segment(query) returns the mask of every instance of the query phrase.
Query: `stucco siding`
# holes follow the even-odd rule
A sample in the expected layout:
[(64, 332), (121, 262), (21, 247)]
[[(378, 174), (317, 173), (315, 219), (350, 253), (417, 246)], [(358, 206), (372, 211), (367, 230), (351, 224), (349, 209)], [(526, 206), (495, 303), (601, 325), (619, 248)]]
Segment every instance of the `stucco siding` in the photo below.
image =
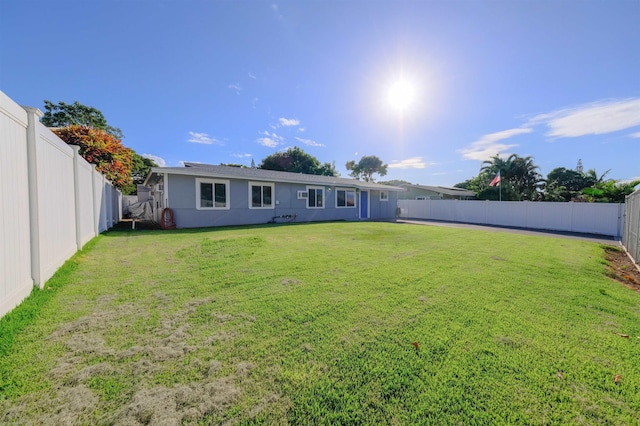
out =
[(396, 216), (398, 193), (389, 191), (388, 194), (388, 200), (384, 201), (380, 200), (380, 195), (381, 191), (373, 190), (370, 193), (370, 218), (374, 220), (387, 220), (394, 219)]
[[(275, 182), (274, 201), (273, 208), (249, 209), (249, 183), (256, 180), (232, 179), (225, 179), (229, 182), (228, 209), (220, 209), (198, 210), (196, 203), (196, 176), (170, 174), (168, 181), (169, 207), (173, 210), (177, 228), (182, 228), (263, 224), (273, 221), (280, 222), (286, 221), (299, 222), (339, 220), (359, 221), (359, 205), (352, 208), (336, 208), (336, 187), (319, 185), (324, 188), (324, 208), (307, 208), (307, 200), (297, 198), (298, 191), (306, 191), (308, 186), (304, 184)], [(371, 191), (371, 219), (395, 219), (397, 200), (397, 193), (389, 191), (389, 201), (380, 202), (380, 191)], [(265, 184), (272, 183), (264, 180)]]

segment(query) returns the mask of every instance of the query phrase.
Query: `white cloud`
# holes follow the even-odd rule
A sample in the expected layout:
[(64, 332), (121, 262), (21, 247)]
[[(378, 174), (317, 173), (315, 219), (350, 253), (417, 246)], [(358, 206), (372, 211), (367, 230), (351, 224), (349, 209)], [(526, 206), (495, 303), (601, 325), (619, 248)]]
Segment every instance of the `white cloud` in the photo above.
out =
[(281, 143), (269, 137), (264, 137), (262, 138), (258, 138), (257, 141), (259, 144), (267, 147), (274, 148), (276, 147)]
[(162, 158), (158, 156), (151, 154), (141, 154), (142, 157), (145, 158), (149, 159), (155, 162), (158, 166), (163, 167), (167, 166), (166, 165), (166, 161)]
[(632, 138), (640, 138), (640, 132), (636, 132), (629, 135)]
[(463, 156), (466, 159), (478, 160), (482, 161), (490, 159), (493, 156), (499, 154), (506, 154), (506, 151), (519, 145), (515, 144), (510, 144), (500, 143), (499, 141), (506, 139), (522, 134), (530, 133), (533, 130), (530, 128), (523, 127), (519, 128), (510, 129), (485, 135), (465, 148), (458, 150)]
[(296, 119), (279, 118), (279, 126), (285, 127), (296, 126), (300, 124), (300, 120)]
[(267, 137), (279, 142), (283, 142), (285, 138), (275, 133), (269, 133), (268, 131), (264, 131), (259, 134), (261, 134)]
[(301, 127), (297, 129), (299, 130), (297, 131), (301, 132), (305, 132), (306, 130), (305, 128)]
[(310, 139), (306, 139), (298, 137), (295, 137), (295, 139), (304, 144), (309, 146), (316, 147), (325, 147), (326, 145), (317, 142)]
[(207, 144), (219, 144), (220, 142), (214, 138), (210, 137), (208, 134), (204, 133), (193, 132), (189, 132), (190, 137), (187, 141), (192, 143)]
[(405, 169), (424, 169), (429, 165), (420, 157), (413, 157), (403, 160), (395, 160), (391, 162), (388, 166), (388, 168)]
[(248, 158), (252, 156), (252, 154), (246, 153), (239, 153), (235, 154), (230, 154), (234, 157), (239, 158)]
[(250, 78), (254, 80), (255, 80), (258, 78), (250, 72), (247, 73)]
[(232, 84), (228, 85), (228, 88), (234, 90), (235, 90), (237, 95), (240, 95), (240, 93), (243, 89), (241, 85), (237, 83), (236, 84)]
[(630, 99), (601, 101), (558, 110), (544, 114), (540, 114), (530, 119), (530, 124), (544, 124), (549, 127), (548, 137), (576, 137), (580, 136), (604, 134), (626, 129), (640, 125), (640, 99)]
[(636, 176), (628, 179), (626, 179), (619, 180), (615, 183), (620, 184), (626, 184), (631, 183), (631, 182), (640, 180), (640, 176)]

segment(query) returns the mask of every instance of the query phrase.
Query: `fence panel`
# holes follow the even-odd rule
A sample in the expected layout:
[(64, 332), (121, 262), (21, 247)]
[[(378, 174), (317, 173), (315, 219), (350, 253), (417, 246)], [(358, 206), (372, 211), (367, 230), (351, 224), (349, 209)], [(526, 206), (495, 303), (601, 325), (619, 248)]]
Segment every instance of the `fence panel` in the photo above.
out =
[(622, 242), (630, 256), (633, 258), (636, 264), (640, 264), (640, 189), (632, 194), (626, 197), (626, 210), (623, 239)]
[(40, 282), (36, 283), (42, 286), (69, 257), (77, 250), (75, 226), (76, 222), (73, 163), (74, 159), (73, 149), (40, 123), (36, 123), (37, 130), (36, 145), (38, 207), (38, 215), (40, 238)]
[(0, 318), (28, 296), (34, 285), (42, 286), (71, 255), (92, 237), (118, 223), (121, 218), (121, 193), (79, 155), (77, 147), (70, 147), (37, 120), (43, 114), (35, 108), (21, 107), (0, 91), (0, 212), (0, 310)]
[(94, 224), (94, 204), (93, 193), (92, 176), (94, 172), (92, 165), (87, 162), (78, 155), (76, 158), (78, 175), (77, 182), (79, 212), (77, 233), (79, 233), (79, 249), (90, 240), (97, 235)]
[(28, 123), (27, 112), (0, 91), (0, 213), (0, 272), (0, 317), (20, 303), (31, 292), (33, 285), (31, 274), (28, 168), (27, 163), (27, 135), (26, 130)]
[[(621, 237), (622, 233), (620, 226), (620, 219), (624, 210), (624, 204), (602, 203), (575, 203), (572, 210), (572, 232), (601, 234)], [(607, 220), (602, 219), (607, 218)]]
[(565, 203), (534, 202), (530, 202), (527, 207), (526, 228), (543, 229), (555, 231), (564, 231), (571, 230), (571, 215), (572, 205), (565, 205)]
[(398, 200), (398, 207), (400, 207), (401, 217), (410, 218), (446, 221), (547, 230), (597, 234), (610, 236), (618, 238), (622, 235), (622, 227), (621, 223), (624, 211), (624, 204), (576, 203), (524, 202), (502, 202), (463, 200)]

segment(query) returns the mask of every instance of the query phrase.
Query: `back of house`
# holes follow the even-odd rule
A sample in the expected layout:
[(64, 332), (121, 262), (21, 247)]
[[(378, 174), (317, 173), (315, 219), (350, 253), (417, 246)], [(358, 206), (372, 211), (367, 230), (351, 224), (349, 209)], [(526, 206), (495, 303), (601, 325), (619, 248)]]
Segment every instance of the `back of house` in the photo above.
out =
[(160, 222), (164, 209), (169, 209), (177, 228), (184, 228), (260, 224), (272, 222), (302, 222), (344, 220), (350, 221), (371, 220), (396, 220), (398, 194), (403, 188), (352, 179), (238, 167), (209, 165), (197, 163), (185, 163), (185, 167), (153, 167), (143, 184), (151, 190), (155, 219)]

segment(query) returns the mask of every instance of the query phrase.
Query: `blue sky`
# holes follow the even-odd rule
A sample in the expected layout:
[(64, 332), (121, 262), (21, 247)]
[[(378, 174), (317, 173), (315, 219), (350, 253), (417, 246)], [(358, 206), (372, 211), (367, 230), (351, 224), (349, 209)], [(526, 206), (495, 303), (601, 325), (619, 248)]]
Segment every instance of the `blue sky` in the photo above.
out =
[[(575, 1), (210, 1), (200, 0), (42, 1), (4, 0), (0, 2), (0, 89), (18, 104), (43, 108), (43, 100), (78, 102), (101, 109), (110, 124), (124, 131), (123, 143), (140, 154), (152, 156), (162, 165), (179, 166), (181, 161), (252, 164), (277, 151), (296, 145), (323, 162), (334, 162), (342, 176), (347, 176), (345, 162), (374, 154), (390, 165), (387, 176), (379, 180), (401, 179), (420, 184), (449, 186), (477, 175), (481, 162), (494, 154), (532, 156), (544, 175), (556, 167), (575, 168), (578, 160), (601, 173), (611, 168), (609, 177), (624, 180), (640, 176), (640, 0)], [(414, 100), (404, 110), (395, 109), (389, 100), (389, 88), (399, 80), (405, 81)]]

